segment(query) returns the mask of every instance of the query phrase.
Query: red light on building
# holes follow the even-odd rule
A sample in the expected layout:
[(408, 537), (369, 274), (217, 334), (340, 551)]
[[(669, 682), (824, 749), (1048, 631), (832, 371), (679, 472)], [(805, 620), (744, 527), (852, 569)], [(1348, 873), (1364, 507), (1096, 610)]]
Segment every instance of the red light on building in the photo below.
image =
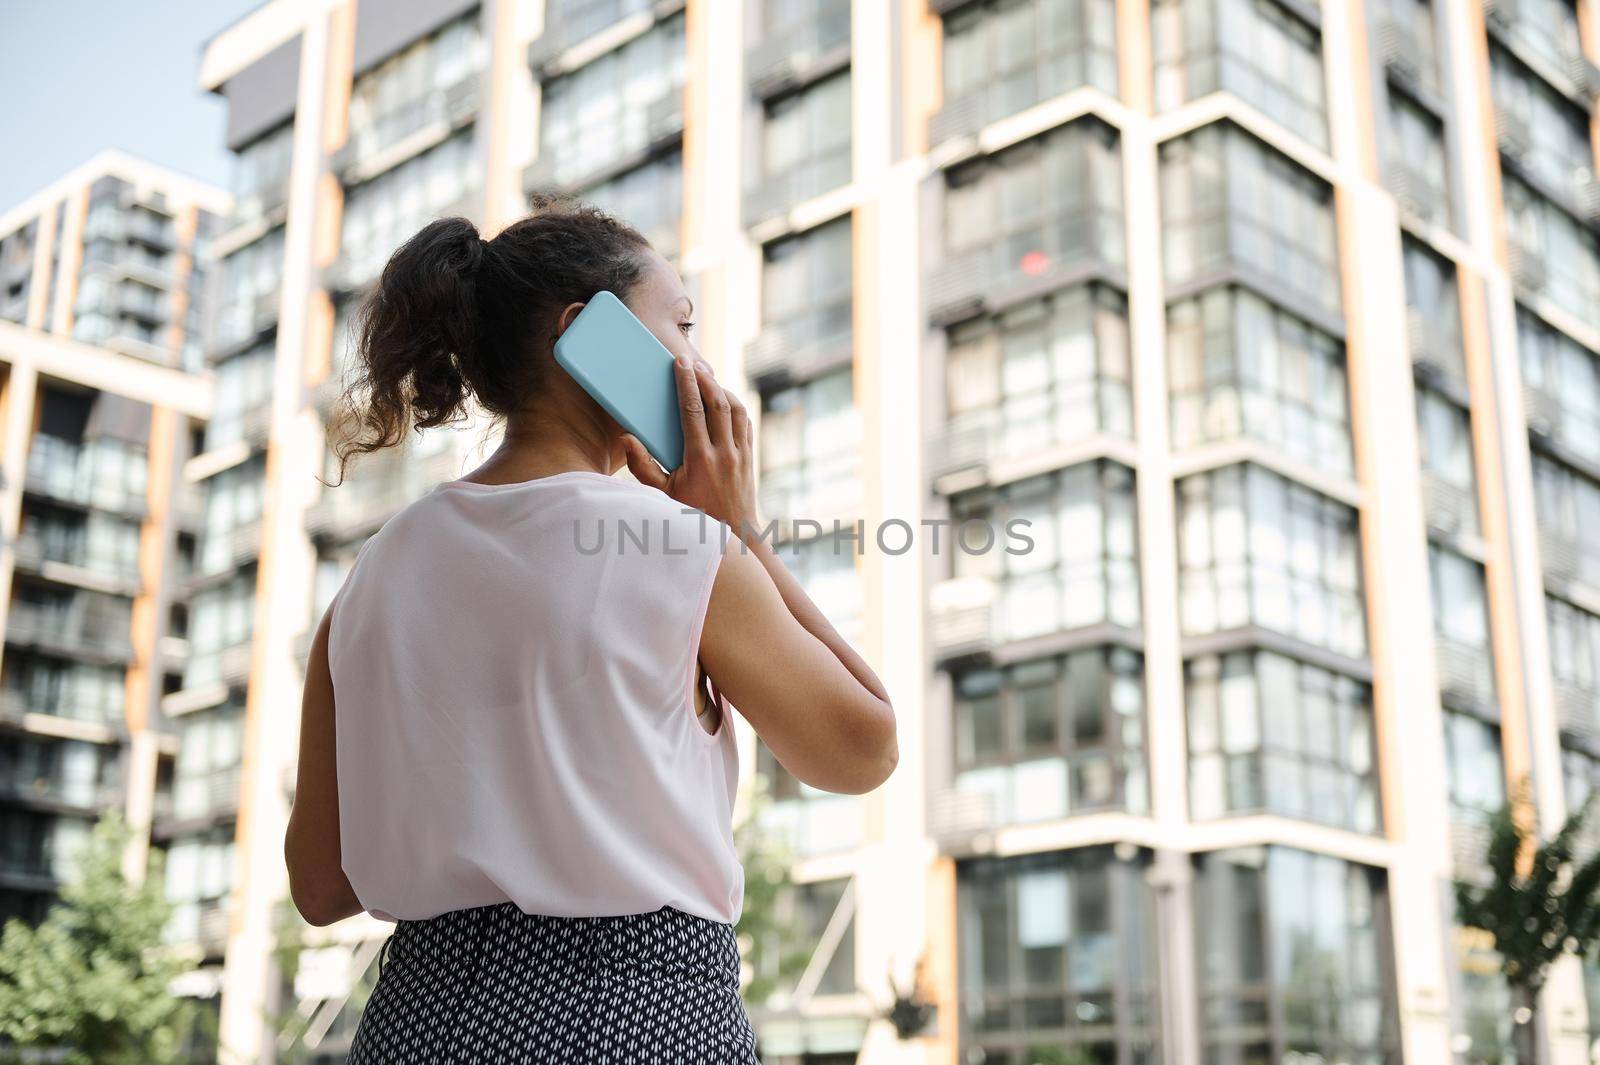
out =
[(1022, 272), (1030, 276), (1037, 276), (1045, 272), (1049, 265), (1049, 257), (1041, 251), (1035, 250), (1025, 253), (1020, 260), (1020, 267)]

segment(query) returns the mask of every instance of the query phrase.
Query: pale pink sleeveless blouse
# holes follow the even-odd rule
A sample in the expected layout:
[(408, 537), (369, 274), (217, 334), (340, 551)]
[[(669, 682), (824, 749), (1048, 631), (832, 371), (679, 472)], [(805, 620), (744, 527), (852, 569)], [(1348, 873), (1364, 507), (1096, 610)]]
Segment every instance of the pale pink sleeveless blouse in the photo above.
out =
[(694, 681), (699, 639), (728, 527), (646, 486), (582, 470), (511, 484), (446, 481), (398, 512), (366, 542), (333, 601), (328, 653), (335, 698), (342, 865), (363, 908), (382, 919), (422, 919), (455, 909), (510, 902), (527, 912), (563, 916), (604, 916), (647, 912), (668, 905), (708, 919), (735, 923), (742, 909), (744, 876), (733, 842), (731, 819), (739, 769), (732, 714), (723, 703), (714, 735), (695, 718)]

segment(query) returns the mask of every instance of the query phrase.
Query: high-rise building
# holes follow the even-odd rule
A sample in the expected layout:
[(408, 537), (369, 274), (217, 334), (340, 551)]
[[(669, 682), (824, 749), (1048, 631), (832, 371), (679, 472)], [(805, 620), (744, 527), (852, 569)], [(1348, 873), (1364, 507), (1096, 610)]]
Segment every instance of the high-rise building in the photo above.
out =
[(170, 782), (181, 744), (180, 725), (162, 713), (161, 697), (183, 666), (188, 564), (201, 514), (199, 497), (182, 473), (200, 427), (211, 414), (212, 388), (198, 370), (208, 243), (230, 202), (223, 191), (118, 152), (105, 152), (0, 216), (0, 509), (3, 652), (0, 656), (0, 918), (39, 919), (47, 910), (98, 813), (119, 808), (136, 831), (128, 868), (136, 873), (173, 819)]
[[(272, 953), (287, 881), (281, 857), (306, 640), (367, 534), (427, 486), (469, 470), (493, 442), (481, 422), (417, 435), (400, 451), (359, 461), (335, 489), (321, 432), (348, 366), (348, 319), (390, 251), (432, 216), (462, 212), (492, 232), (520, 215), (528, 190), (568, 188), (633, 220), (679, 265), (697, 305), (702, 351), (759, 411), (762, 504), (812, 595), (873, 662), (897, 700), (902, 760), (891, 782), (869, 796), (825, 795), (791, 778), (742, 724), (745, 779), (771, 786), (764, 824), (795, 856), (778, 935), (747, 957), (779, 990), (752, 1008), (766, 1062), (1499, 1062), (1513, 1011), (1482, 942), (1456, 927), (1450, 883), (1479, 876), (1487, 815), (1524, 778), (1547, 830), (1600, 781), (1600, 547), (1600, 381), (1600, 195), (1595, 178), (1600, 13), (1594, 0), (940, 0), (271, 0), (208, 42), (200, 81), (225, 97), (239, 175), (234, 216), (215, 240), (221, 293), (207, 352), (217, 371), (219, 407), (193, 471), (213, 480), (183, 690), (167, 698), (217, 729), (197, 746), (207, 780), (239, 775), (238, 819), (197, 834), (196, 868), (232, 866), (232, 879), (173, 880), (184, 901), (229, 915), (219, 977), (223, 1051), (267, 1061), (277, 1038), (266, 1018), (297, 1009), (322, 1060), (340, 1057), (387, 925), (355, 918), (314, 939), (292, 979)], [(1600, 1023), (1600, 974), (1568, 959), (1555, 966), (1539, 1020), (1553, 1062), (1583, 1062)], [(883, 1012), (914, 981), (938, 1010), (927, 1032), (903, 1042)], [(1024, 519), (1029, 551), (988, 550), (965, 534)]]

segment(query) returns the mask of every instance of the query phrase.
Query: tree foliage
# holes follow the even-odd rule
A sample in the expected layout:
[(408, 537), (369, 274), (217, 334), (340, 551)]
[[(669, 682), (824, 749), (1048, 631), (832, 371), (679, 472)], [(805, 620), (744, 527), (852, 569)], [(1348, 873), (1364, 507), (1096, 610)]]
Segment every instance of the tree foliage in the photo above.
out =
[[(791, 985), (802, 973), (810, 951), (795, 943), (795, 930), (782, 927), (779, 917), (779, 902), (784, 892), (790, 889), (792, 855), (788, 846), (763, 826), (762, 812), (772, 803), (764, 775), (756, 774), (746, 816), (733, 833), (745, 875), (743, 906), (735, 928), (746, 973), (742, 994), (749, 1008), (760, 1007), (778, 988)], [(775, 950), (780, 952), (775, 961), (766, 953)]]
[(147, 876), (135, 887), (123, 874), (122, 861), (131, 833), (114, 810), (103, 816), (77, 857), (77, 871), (41, 924), (34, 928), (14, 919), (7, 923), (0, 941), (0, 1060), (49, 1058), (75, 1065), (162, 1065), (179, 1060), (190, 1006), (168, 990), (173, 980), (191, 967), (191, 961), (162, 944), (171, 909), (164, 893), (160, 856), (153, 855)]
[(1550, 966), (1565, 952), (1584, 957), (1593, 953), (1600, 938), (1600, 850), (1580, 858), (1577, 853), (1593, 802), (1592, 798), (1571, 814), (1556, 836), (1542, 843), (1517, 819), (1515, 801), (1507, 801), (1493, 819), (1485, 857), (1490, 876), (1485, 885), (1456, 884), (1458, 920), (1464, 926), (1482, 930), (1492, 935), (1504, 977), (1513, 988), (1537, 994), (1544, 984)]

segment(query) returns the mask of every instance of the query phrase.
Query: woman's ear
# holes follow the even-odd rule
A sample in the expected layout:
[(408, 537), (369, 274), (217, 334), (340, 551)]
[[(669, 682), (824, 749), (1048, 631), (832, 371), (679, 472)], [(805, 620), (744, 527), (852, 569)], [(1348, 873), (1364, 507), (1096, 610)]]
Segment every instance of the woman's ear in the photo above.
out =
[(556, 324), (556, 337), (562, 335), (587, 304), (583, 302), (574, 302), (568, 304), (559, 315)]

